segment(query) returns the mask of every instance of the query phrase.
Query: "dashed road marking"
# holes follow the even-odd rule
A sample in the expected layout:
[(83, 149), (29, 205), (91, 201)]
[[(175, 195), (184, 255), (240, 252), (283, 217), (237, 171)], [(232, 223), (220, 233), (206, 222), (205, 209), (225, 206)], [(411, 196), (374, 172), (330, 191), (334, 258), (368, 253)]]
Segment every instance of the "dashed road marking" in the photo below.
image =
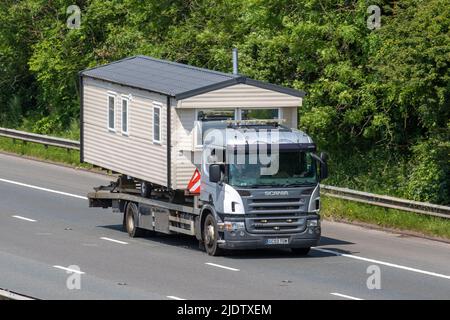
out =
[(347, 295), (346, 295), (339, 293), (329, 293), (332, 295), (348, 299), (353, 300), (365, 300), (363, 299), (359, 298)]
[(30, 222), (36, 222), (37, 220), (32, 219), (17, 215), (13, 215), (12, 217), (22, 220)]
[(212, 263), (206, 263), (204, 264), (212, 266), (225, 269), (233, 271), (241, 271), (238, 269), (234, 268), (221, 265)]
[(85, 200), (89, 199), (87, 197), (59, 191), (51, 189), (41, 187), (33, 185), (23, 183), (19, 182), (0, 178), (0, 181), (3, 182), (12, 184), (25, 187), (34, 189), (48, 192), (62, 195), (72, 197), (81, 199)]
[(450, 276), (433, 272), (423, 270), (409, 267), (396, 264), (382, 261), (353, 255), (349, 254), (346, 254), (331, 250), (319, 248), (314, 247), (313, 249), (321, 252), (333, 254), (337, 256), (341, 256), (362, 261), (368, 262), (395, 268), (413, 272), (446, 279), (450, 281)]
[(185, 299), (174, 296), (167, 296), (167, 298), (174, 300), (187, 300)]
[(100, 239), (108, 241), (117, 243), (126, 245), (127, 243), (128, 245), (128, 242), (124, 242), (124, 241), (117, 240), (110, 238), (104, 237), (100, 237)]
[(85, 274), (85, 272), (78, 270), (72, 269), (57, 265), (55, 265), (52, 267), (59, 269), (69, 272), (80, 274)]

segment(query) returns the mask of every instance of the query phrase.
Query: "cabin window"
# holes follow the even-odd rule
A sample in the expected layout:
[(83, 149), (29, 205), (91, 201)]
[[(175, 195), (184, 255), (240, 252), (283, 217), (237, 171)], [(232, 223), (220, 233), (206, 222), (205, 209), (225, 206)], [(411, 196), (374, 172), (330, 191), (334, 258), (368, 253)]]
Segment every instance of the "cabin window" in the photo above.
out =
[(210, 128), (214, 127), (213, 121), (236, 120), (236, 109), (208, 109), (206, 110), (196, 110), (196, 119), (194, 129), (194, 148), (201, 148), (203, 144), (203, 134)]
[(115, 96), (111, 95), (108, 95), (108, 129), (111, 130), (115, 131)]
[(278, 108), (274, 108), (272, 109), (241, 109), (241, 119), (244, 120), (252, 120), (259, 119), (263, 120), (278, 119), (280, 118), (280, 113)]
[(197, 120), (200, 121), (213, 121), (230, 120), (234, 120), (235, 118), (235, 111), (234, 109), (230, 109), (216, 110), (212, 109), (210, 110), (198, 110), (197, 113)]
[(128, 124), (129, 120), (128, 110), (129, 100), (126, 98), (122, 98), (122, 133), (128, 135)]
[(153, 104), (153, 142), (160, 143), (161, 143), (161, 106)]

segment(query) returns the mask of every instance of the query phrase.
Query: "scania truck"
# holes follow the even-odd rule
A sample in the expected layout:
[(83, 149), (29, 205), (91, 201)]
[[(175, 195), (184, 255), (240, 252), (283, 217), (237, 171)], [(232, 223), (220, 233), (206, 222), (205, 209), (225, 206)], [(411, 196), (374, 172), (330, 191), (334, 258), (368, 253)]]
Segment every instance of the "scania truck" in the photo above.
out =
[(254, 121), (234, 120), (232, 121), (214, 121), (206, 123), (202, 131), (203, 147), (196, 156), (197, 168), (193, 178), (198, 180), (197, 193), (171, 194), (169, 190), (154, 185), (150, 193), (144, 182), (129, 176), (122, 175), (108, 186), (103, 186), (88, 194), (89, 203), (91, 207), (111, 208), (117, 212), (123, 213), (123, 225), (130, 237), (159, 233), (172, 234), (188, 234), (197, 238), (201, 247), (210, 255), (215, 256), (234, 249), (279, 248), (289, 248), (294, 254), (306, 255), (312, 246), (318, 245), (321, 236), (320, 209), (320, 181), (328, 176), (327, 153), (317, 153), (316, 146), (310, 137), (302, 131), (285, 127), (279, 121), (266, 120)]

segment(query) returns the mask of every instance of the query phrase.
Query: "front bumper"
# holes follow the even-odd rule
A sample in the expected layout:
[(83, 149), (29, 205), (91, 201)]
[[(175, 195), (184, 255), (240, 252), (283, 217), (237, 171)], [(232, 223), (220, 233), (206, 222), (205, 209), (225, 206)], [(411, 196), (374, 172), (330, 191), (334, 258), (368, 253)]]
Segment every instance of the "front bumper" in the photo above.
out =
[[(269, 233), (263, 234), (253, 233), (249, 233), (246, 228), (233, 230), (234, 231), (224, 230), (219, 232), (220, 239), (219, 242), (219, 247), (225, 249), (247, 249), (270, 248), (303, 248), (317, 246), (319, 243), (321, 235), (321, 229), (320, 224), (318, 226), (306, 227), (300, 232), (292, 233)], [(268, 238), (272, 242), (273, 239), (284, 239), (284, 244), (268, 244)], [(225, 219), (226, 222), (230, 221), (235, 222), (244, 222), (244, 219), (240, 220), (241, 219)], [(309, 217), (312, 218), (321, 219), (317, 217)]]

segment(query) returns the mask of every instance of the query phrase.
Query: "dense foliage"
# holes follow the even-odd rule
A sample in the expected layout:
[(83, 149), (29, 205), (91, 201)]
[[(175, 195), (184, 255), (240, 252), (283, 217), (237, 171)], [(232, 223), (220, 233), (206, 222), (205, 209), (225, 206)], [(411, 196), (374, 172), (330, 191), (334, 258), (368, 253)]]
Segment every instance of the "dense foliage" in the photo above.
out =
[[(231, 47), (240, 49), (240, 72), (254, 78), (306, 90), (308, 95), (300, 112), (300, 127), (312, 135), (321, 148), (330, 151), (332, 169), (328, 183), (407, 197), (412, 199), (450, 204), (450, 171), (449, 167), (450, 133), (450, 78), (448, 66), (450, 62), (450, 0), (359, 1), (355, 0), (219, 0), (214, 2), (202, 0), (1, 0), (0, 8), (0, 125), (21, 128), (43, 133), (59, 133), (76, 130), (79, 112), (77, 72), (85, 68), (136, 54), (144, 54), (223, 71), (231, 71)], [(381, 28), (373, 31), (367, 27), (368, 5), (378, 4), (382, 9)], [(68, 29), (66, 8), (74, 2), (82, 9), (80, 29)]]

